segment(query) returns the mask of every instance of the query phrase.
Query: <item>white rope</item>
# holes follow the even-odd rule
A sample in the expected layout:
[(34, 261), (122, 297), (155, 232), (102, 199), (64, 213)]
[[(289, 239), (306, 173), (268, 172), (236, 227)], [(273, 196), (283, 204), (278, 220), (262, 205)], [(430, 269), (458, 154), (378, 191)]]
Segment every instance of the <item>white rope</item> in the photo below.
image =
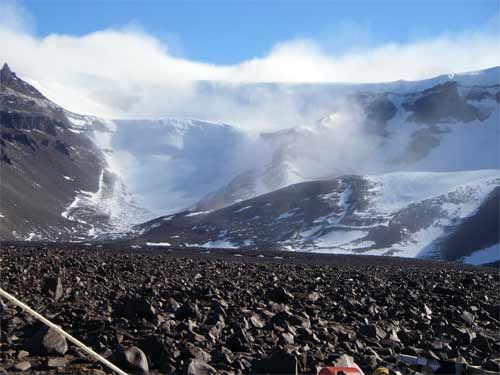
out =
[(103, 364), (115, 372), (120, 375), (129, 375), (123, 371), (115, 365), (72, 336), (50, 321), (13, 296), (7, 292), (0, 288), (0, 296), (2, 296), (25, 311), (26, 312), (56, 331), (74, 344), (79, 347), (90, 356)]

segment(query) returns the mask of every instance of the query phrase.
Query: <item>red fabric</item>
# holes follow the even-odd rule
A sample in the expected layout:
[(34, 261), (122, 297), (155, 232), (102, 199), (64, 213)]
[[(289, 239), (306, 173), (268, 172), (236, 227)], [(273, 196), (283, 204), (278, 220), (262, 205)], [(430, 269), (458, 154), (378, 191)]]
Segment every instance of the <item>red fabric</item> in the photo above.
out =
[(340, 372), (342, 372), (347, 375), (361, 375), (360, 371), (356, 368), (352, 367), (340, 367), (328, 366), (330, 367), (325, 367), (321, 369), (318, 375), (336, 375)]

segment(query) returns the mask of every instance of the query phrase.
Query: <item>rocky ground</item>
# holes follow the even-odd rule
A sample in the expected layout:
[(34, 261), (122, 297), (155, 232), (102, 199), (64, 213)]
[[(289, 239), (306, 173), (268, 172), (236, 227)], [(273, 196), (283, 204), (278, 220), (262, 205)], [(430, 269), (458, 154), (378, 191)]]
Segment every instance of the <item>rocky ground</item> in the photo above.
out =
[[(185, 250), (134, 252), (112, 249), (9, 246), (4, 244), (0, 249), (0, 286), (5, 289), (129, 372), (144, 372), (148, 367), (151, 374), (187, 373), (192, 374), (240, 374), (287, 373), (316, 374), (317, 366), (330, 364), (344, 353), (350, 354), (367, 374), (380, 365), (398, 369), (404, 374), (414, 371), (397, 360), (400, 353), (437, 359), (459, 359), (491, 371), (499, 371), (500, 329), (500, 278), (498, 270), (407, 259), (354, 256), (318, 256), (252, 252), (244, 256), (231, 251), (198, 252)], [(102, 374), (111, 372), (84, 356), (79, 349), (4, 300), (1, 307), (0, 373), (25, 372), (35, 374)]]

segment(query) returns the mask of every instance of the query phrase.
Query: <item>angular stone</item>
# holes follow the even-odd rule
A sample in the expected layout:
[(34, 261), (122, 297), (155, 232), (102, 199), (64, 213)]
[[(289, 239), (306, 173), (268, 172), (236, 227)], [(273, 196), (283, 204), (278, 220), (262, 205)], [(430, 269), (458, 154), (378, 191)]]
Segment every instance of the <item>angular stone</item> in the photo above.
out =
[(491, 371), (496, 373), (500, 373), (500, 359), (488, 359), (483, 365), (482, 367), (486, 370)]
[(248, 332), (244, 329), (239, 329), (239, 330), (229, 337), (226, 343), (226, 346), (230, 349), (234, 351), (246, 351), (251, 341), (251, 338)]
[(42, 292), (48, 296), (52, 297), (55, 301), (59, 300), (63, 295), (63, 288), (62, 284), (61, 279), (60, 277), (46, 277), (43, 282), (42, 288)]
[(29, 356), (29, 352), (28, 352), (24, 350), (20, 350), (18, 353), (17, 358), (18, 359), (20, 360)]
[(198, 307), (195, 303), (187, 302), (184, 304), (175, 311), (175, 318), (181, 320), (190, 318), (195, 319), (196, 319), (200, 317), (200, 312)]
[(31, 363), (27, 361), (17, 362), (13, 367), (15, 371), (18, 371), (23, 372), (29, 370), (31, 367)]
[(136, 318), (144, 318), (152, 320), (155, 318), (156, 312), (153, 306), (149, 301), (142, 297), (133, 297), (127, 296), (122, 299), (120, 311), (121, 315), (129, 319)]
[(136, 372), (141, 374), (145, 374), (149, 373), (149, 366), (147, 358), (143, 351), (138, 348), (133, 346), (127, 348), (119, 347), (113, 354), (113, 358), (116, 362), (117, 365), (122, 367), (126, 371)]
[(316, 292), (312, 292), (308, 294), (307, 299), (309, 301), (313, 303), (317, 302), (321, 296), (320, 295), (320, 294)]
[(55, 330), (51, 328), (46, 327), (42, 327), (29, 341), (27, 345), (29, 352), (32, 353), (44, 355), (64, 355), (68, 349), (68, 346), (65, 337), (60, 334)]
[(58, 357), (60, 358), (49, 358), (47, 362), (47, 367), (52, 368), (62, 368), (66, 366), (67, 364), (67, 360), (64, 358)]
[(425, 315), (429, 316), (432, 315), (432, 311), (425, 303), (424, 306), (424, 311)]
[(474, 339), (472, 341), (472, 345), (484, 352), (488, 352), (488, 353), (492, 351), (492, 347), (493, 339), (484, 334), (480, 333), (478, 333)]
[(360, 327), (358, 332), (363, 335), (367, 337), (379, 340), (383, 339), (387, 336), (385, 332), (382, 328), (375, 324), (371, 324), (369, 325), (364, 325)]
[(163, 339), (160, 337), (151, 335), (145, 338), (140, 346), (144, 351), (154, 367), (161, 369), (163, 369), (167, 366), (170, 361), (172, 357), (172, 353), (170, 349)]
[(217, 371), (211, 366), (206, 363), (196, 359), (195, 359), (190, 362), (190, 363), (187, 370), (187, 375), (213, 375), (217, 374)]
[(255, 360), (252, 364), (252, 373), (255, 374), (296, 374), (298, 369), (300, 371), (299, 365), (296, 356), (283, 350), (276, 350), (270, 357), (263, 359), (259, 360)]
[(250, 322), (254, 328), (258, 328), (259, 329), (264, 327), (264, 323), (262, 321), (259, 316), (254, 314), (250, 318)]
[(472, 325), (474, 321), (474, 315), (471, 313), (467, 311), (464, 311), (460, 316), (462, 320), (463, 320), (470, 325)]
[(267, 293), (267, 297), (272, 301), (280, 303), (284, 303), (289, 302), (289, 301), (294, 299), (294, 296), (284, 288), (282, 287), (278, 287), (273, 289), (272, 289)]

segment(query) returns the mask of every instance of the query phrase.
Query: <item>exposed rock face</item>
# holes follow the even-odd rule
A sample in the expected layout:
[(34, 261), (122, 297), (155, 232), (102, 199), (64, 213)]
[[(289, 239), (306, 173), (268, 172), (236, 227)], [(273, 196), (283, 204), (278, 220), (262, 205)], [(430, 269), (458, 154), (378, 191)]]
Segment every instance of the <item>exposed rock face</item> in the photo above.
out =
[(0, 145), (2, 157), (0, 161), (2, 172), (1, 195), (2, 199), (0, 209), (2, 215), (0, 229), (0, 236), (3, 240), (12, 239), (24, 239), (38, 236), (46, 238), (57, 237), (58, 232), (69, 234), (85, 230), (81, 224), (68, 222), (61, 214), (74, 198), (77, 190), (96, 191), (99, 174), (105, 165), (102, 154), (86, 136), (71, 131), (69, 122), (61, 109), (41, 95), (37, 90), (17, 77), (8, 67), (4, 66), (1, 73), (0, 110)]
[[(493, 217), (498, 211), (498, 188), (500, 184), (500, 176), (497, 170), (478, 172), (431, 174), (424, 173), (392, 174), (377, 176), (345, 176), (335, 179), (301, 183), (218, 210), (207, 212), (185, 212), (156, 219), (137, 228), (141, 235), (132, 241), (137, 244), (169, 242), (175, 246), (215, 247), (251, 249), (274, 248), (379, 255), (421, 256), (447, 260), (458, 260), (481, 249), (486, 245), (498, 243), (498, 217)], [(422, 189), (421, 196), (412, 195)]]
[(13, 72), (12, 72), (7, 63), (5, 63), (0, 71), (0, 89), (1, 91), (5, 90), (5, 87), (8, 87), (24, 95), (39, 99), (46, 99), (37, 89), (22, 80)]
[(500, 187), (496, 187), (482, 204), (478, 208), (473, 214), (457, 224), (456, 227), (449, 228), (449, 234), (436, 244), (434, 252), (432, 254), (433, 257), (447, 260), (455, 260), (459, 258), (471, 255), (477, 250), (487, 248), (500, 242), (499, 236), (500, 218), (499, 220), (500, 204)]
[(450, 81), (450, 82), (435, 86), (422, 92), (417, 98), (406, 101), (403, 105), (406, 110), (413, 112), (409, 120), (421, 123), (432, 124), (452, 120), (463, 122), (468, 122), (476, 120), (482, 120), (487, 117), (487, 114), (482, 113), (479, 109), (468, 103), (464, 98), (459, 95), (458, 89), (458, 85), (456, 81)]
[(382, 94), (376, 95), (366, 95), (358, 95), (357, 99), (361, 104), (366, 116), (367, 125), (366, 123), (367, 132), (377, 134), (384, 137), (388, 136), (387, 129), (386, 131), (387, 122), (396, 116), (398, 110), (397, 108), (387, 95)]
[[(111, 219), (105, 203), (114, 194), (121, 194), (121, 183), (109, 169), (103, 153), (89, 137), (81, 130), (75, 130), (67, 115), (66, 111), (43, 96), (38, 90), (19, 78), (5, 65), (0, 72), (0, 162), (1, 175), (0, 196), (0, 240), (53, 240), (86, 239), (101, 231), (113, 231)], [(135, 208), (125, 202), (120, 202), (116, 206), (127, 207), (131, 213)]]

